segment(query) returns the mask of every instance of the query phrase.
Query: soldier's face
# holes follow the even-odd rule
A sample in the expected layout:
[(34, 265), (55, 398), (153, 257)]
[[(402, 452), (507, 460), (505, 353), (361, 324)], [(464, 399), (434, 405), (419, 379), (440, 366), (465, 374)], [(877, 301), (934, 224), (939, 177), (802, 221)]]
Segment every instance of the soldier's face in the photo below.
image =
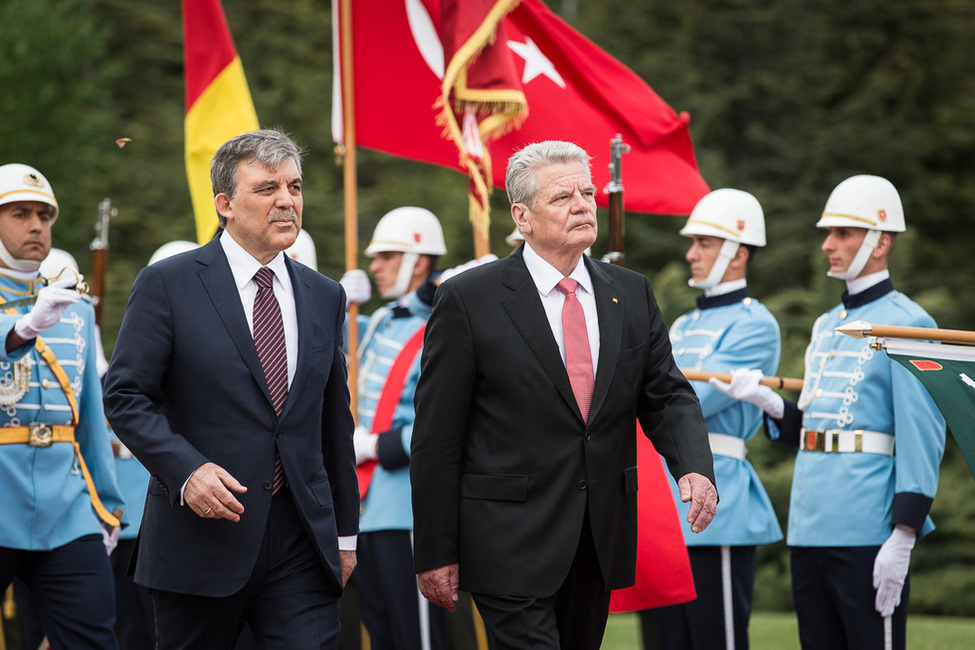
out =
[(369, 266), (369, 270), (375, 281), (381, 295), (386, 296), (396, 283), (403, 256), (403, 252), (394, 252), (384, 251), (376, 254)]
[(710, 272), (725, 240), (717, 237), (698, 235), (692, 235), (692, 243), (685, 256), (685, 260), (689, 263), (692, 279), (697, 282), (704, 281)]
[[(0, 206), (0, 238), (7, 250), (15, 259), (41, 261), (47, 256), (51, 248), (51, 228), (53, 221), (53, 209), (48, 203), (29, 201), (19, 201)], [(0, 266), (7, 266), (0, 262)]]
[(223, 193), (214, 198), (219, 213), (227, 218), (226, 230), (245, 250), (263, 264), (269, 262), (277, 253), (290, 247), (295, 241), (300, 230), (303, 201), (301, 190), (302, 181), (296, 165), (291, 159), (279, 164), (278, 169), (270, 170), (258, 161), (241, 162), (237, 170), (238, 180), (234, 199)]
[(827, 235), (822, 245), (822, 250), (828, 255), (829, 267), (829, 273), (841, 273), (847, 270), (857, 253), (863, 241), (867, 231), (863, 228), (853, 227), (829, 227)]

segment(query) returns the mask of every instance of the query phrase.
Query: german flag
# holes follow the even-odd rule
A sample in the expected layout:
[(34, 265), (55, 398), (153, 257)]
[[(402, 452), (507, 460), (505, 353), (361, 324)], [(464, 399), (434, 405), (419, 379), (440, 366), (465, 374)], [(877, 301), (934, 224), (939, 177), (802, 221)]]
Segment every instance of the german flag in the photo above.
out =
[(242, 64), (234, 45), (220, 0), (183, 0), (185, 99), (185, 161), (199, 244), (203, 244), (212, 238), (218, 228), (209, 173), (211, 159), (217, 148), (228, 140), (242, 133), (259, 129), (259, 123), (245, 77)]

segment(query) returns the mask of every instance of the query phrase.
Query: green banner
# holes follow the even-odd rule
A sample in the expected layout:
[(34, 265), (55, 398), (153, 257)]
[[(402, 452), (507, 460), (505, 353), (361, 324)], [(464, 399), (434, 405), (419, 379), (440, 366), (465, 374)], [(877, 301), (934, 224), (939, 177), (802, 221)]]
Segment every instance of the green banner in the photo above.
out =
[(961, 449), (970, 470), (975, 478), (975, 347), (885, 339), (885, 346), (888, 356), (901, 364), (920, 380), (943, 415), (952, 434)]

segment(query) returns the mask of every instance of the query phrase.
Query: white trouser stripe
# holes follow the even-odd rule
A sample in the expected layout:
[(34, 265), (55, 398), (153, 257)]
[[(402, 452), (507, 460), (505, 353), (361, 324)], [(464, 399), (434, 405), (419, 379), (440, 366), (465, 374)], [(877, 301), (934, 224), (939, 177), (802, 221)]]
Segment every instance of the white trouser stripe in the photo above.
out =
[[(418, 612), (419, 614), (419, 622), (421, 645), (421, 650), (431, 650), (429, 601), (421, 594), (417, 583)], [(413, 531), (410, 531), (411, 548), (414, 542)]]
[(720, 547), (721, 555), (722, 589), (726, 643), (726, 650), (734, 650), (735, 646), (735, 631), (733, 615), (731, 562), (730, 546), (724, 545)]

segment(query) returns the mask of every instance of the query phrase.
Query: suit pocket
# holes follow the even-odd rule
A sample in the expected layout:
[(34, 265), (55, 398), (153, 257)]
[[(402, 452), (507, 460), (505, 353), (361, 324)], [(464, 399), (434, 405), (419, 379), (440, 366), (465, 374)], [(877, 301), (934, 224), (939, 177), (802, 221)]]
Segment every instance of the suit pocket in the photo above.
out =
[(506, 475), (462, 474), (459, 494), (463, 498), (523, 502), (527, 500), (530, 477), (522, 475)]
[(621, 350), (618, 359), (618, 363), (622, 364), (632, 361), (641, 359), (643, 356), (646, 348), (646, 344), (642, 344), (634, 347)]
[(637, 467), (636, 466), (624, 469), (622, 476), (622, 489), (625, 494), (632, 494), (638, 492), (638, 474)]
[(310, 484), (310, 488), (320, 505), (324, 507), (332, 505), (332, 493), (331, 493), (329, 480), (326, 478)]

